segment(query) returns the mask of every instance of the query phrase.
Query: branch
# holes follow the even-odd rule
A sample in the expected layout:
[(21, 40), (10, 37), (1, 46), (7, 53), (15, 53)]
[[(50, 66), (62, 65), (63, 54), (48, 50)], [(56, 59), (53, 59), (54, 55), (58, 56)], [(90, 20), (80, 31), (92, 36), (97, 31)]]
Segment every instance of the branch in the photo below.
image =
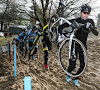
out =
[(78, 8), (72, 9), (67, 15), (67, 17), (74, 11), (79, 9), (79, 6)]
[(45, 11), (47, 10), (49, 4), (49, 0), (46, 0)]
[(41, 0), (42, 7), (44, 10), (44, 5), (43, 0)]
[(49, 18), (51, 13), (51, 8), (53, 4), (53, 1), (51, 1), (51, 4), (49, 12)]

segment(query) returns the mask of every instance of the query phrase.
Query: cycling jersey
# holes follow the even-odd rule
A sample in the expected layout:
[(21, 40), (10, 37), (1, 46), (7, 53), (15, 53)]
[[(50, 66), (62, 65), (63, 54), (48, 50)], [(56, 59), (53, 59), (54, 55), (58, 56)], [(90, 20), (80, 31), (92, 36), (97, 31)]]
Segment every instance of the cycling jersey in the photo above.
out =
[[(28, 39), (30, 42), (34, 42), (35, 39), (37, 35), (36, 33), (38, 32), (36, 31), (33, 33), (32, 29), (31, 31), (30, 29), (27, 33), (28, 37)], [(31, 39), (31, 37), (32, 37), (32, 38)]]
[(27, 39), (27, 35), (25, 34), (24, 33), (25, 32), (20, 33), (18, 37), (15, 39), (21, 42), (23, 42)]
[[(82, 28), (79, 28), (77, 32), (75, 34), (76, 38), (80, 40), (85, 46), (86, 47), (87, 47), (86, 44), (87, 39), (88, 35), (89, 34), (84, 31), (88, 30), (90, 30), (85, 27), (80, 27)], [(84, 20), (80, 18), (82, 17), (80, 17), (75, 19), (69, 20), (72, 24), (74, 20), (75, 21), (79, 23), (86, 24), (88, 22), (92, 24), (94, 26), (95, 26), (94, 21), (92, 19), (88, 19)], [(62, 29), (66, 27), (69, 27), (69, 24), (67, 23), (65, 23), (61, 25), (58, 27), (58, 31), (61, 35), (62, 33)]]
[(36, 29), (34, 33), (32, 30), (30, 30), (27, 32), (29, 44), (29, 54), (28, 59), (29, 57), (28, 61), (29, 59), (30, 61), (30, 57), (34, 55), (37, 51), (38, 46), (35, 46), (34, 50), (35, 51), (31, 54), (33, 43), (34, 42), (36, 37), (37, 37), (37, 31)]
[[(49, 50), (50, 48), (51, 50), (51, 45), (52, 45), (49, 39), (48, 34), (49, 33), (44, 32), (43, 40), (42, 41), (44, 44), (45, 42)], [(48, 25), (49, 27), (48, 23), (47, 25), (43, 27), (43, 29), (44, 31), (48, 31)]]

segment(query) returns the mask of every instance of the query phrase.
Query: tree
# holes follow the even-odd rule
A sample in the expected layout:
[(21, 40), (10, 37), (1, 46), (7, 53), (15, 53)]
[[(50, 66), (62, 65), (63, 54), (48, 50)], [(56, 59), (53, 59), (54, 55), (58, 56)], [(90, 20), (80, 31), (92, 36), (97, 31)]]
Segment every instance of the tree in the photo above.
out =
[[(66, 7), (64, 9), (64, 17), (67, 18), (73, 16), (78, 13), (79, 13), (80, 6), (84, 3), (87, 3), (85, 2), (89, 3), (93, 0), (84, 0), (84, 1), (83, 3), (83, 0), (31, 0), (31, 1), (33, 5), (29, 8), (32, 10), (28, 10), (25, 5), (26, 4), (20, 3), (22, 4), (15, 2), (17, 0), (1, 0), (0, 4), (1, 3), (4, 3), (5, 4), (5, 8), (3, 12), (2, 17), (3, 17), (1, 21), (4, 21), (4, 17), (8, 16), (4, 14), (10, 13), (9, 16), (8, 21), (10, 21), (16, 18), (16, 16), (18, 16), (17, 18), (22, 15), (22, 16), (27, 14), (30, 17), (31, 21), (38, 21), (42, 24), (40, 25), (43, 26), (47, 24), (47, 18), (51, 17), (52, 15), (57, 14), (60, 18), (61, 14), (61, 8), (59, 6), (59, 1), (63, 1), (65, 3)], [(27, 3), (28, 3), (27, 1), (23, 0), (24, 1)], [(13, 19), (12, 17), (13, 15)]]
[[(59, 0), (55, 1), (57, 0), (32, 0), (33, 6), (31, 7), (32, 11), (30, 12), (31, 16), (30, 14), (31, 18), (37, 19), (36, 20), (40, 22), (41, 22), (42, 26), (44, 26), (47, 22), (46, 23), (47, 18), (53, 15), (54, 14), (58, 14), (59, 18), (61, 16), (60, 9), (62, 8), (59, 8), (59, 1), (61, 1), (61, 0), (57, 1)], [(64, 17), (67, 18), (73, 16), (78, 13), (79, 13), (80, 7), (82, 4), (87, 2), (88, 3), (89, 3), (93, 0), (86, 0), (84, 3), (83, 0), (62, 0), (65, 4), (66, 5), (66, 9), (65, 7), (64, 12), (67, 14), (64, 14)], [(80, 6), (79, 4), (80, 2)]]
[[(21, 4), (16, 2), (16, 0), (1, 0), (0, 3), (0, 4), (2, 7), (1, 11), (2, 9), (2, 11), (0, 15), (1, 28), (1, 32), (3, 30), (3, 26), (5, 22), (7, 25), (10, 25), (8, 24), (14, 20), (21, 18), (20, 12), (21, 14), (22, 12), (18, 9), (21, 8), (25, 7), (24, 3)], [(24, 1), (25, 3), (25, 0)]]
[[(9, 0), (2, 0), (0, 3), (2, 6), (2, 10), (1, 8), (2, 12), (0, 16), (1, 20), (0, 19), (1, 23), (1, 32), (3, 30), (3, 26), (5, 22), (8, 22), (12, 20), (11, 9), (12, 3), (13, 5), (14, 0), (13, 1)], [(13, 8), (14, 8), (14, 7), (13, 6)]]

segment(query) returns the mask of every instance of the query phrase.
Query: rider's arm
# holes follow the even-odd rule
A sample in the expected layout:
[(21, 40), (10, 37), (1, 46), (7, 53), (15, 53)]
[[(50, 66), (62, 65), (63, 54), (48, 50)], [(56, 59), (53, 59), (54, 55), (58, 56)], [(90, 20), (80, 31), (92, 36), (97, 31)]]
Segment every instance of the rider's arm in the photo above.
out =
[(93, 28), (92, 33), (96, 36), (98, 36), (99, 32), (98, 32), (97, 28)]
[(99, 33), (96, 27), (95, 26), (94, 22), (91, 18), (90, 21), (92, 25), (90, 28), (93, 34), (97, 36), (98, 36)]
[(48, 29), (48, 24), (44, 26), (43, 29), (45, 31), (49, 30)]
[(43, 27), (43, 32), (41, 32), (41, 34), (46, 35), (48, 35), (48, 24)]
[(20, 33), (18, 37), (16, 38), (19, 42), (20, 39), (23, 35), (23, 33)]

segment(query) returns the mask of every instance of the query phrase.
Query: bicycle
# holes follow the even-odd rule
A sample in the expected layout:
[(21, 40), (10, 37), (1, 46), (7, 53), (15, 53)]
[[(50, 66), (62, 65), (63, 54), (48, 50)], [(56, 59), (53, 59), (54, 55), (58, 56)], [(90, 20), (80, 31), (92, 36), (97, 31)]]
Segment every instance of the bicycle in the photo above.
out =
[[(59, 49), (58, 53), (59, 57), (59, 61), (62, 68), (65, 72), (66, 74), (73, 77), (77, 77), (81, 75), (84, 71), (86, 69), (87, 61), (87, 53), (86, 49), (81, 41), (80, 41), (74, 37), (75, 35), (74, 36), (76, 29), (75, 30), (71, 30), (71, 32), (67, 32), (67, 31), (61, 34), (66, 34), (66, 39), (65, 37), (64, 41), (61, 42), (61, 45), (58, 41), (57, 43), (58, 36), (57, 33), (52, 32), (51, 29), (53, 26), (55, 24), (59, 21), (61, 20), (62, 23), (62, 19), (63, 20), (69, 24), (71, 27), (72, 23), (65, 19), (66, 18), (60, 17), (57, 21), (53, 23), (53, 24), (50, 28), (51, 33), (55, 36), (51, 38), (50, 36), (52, 43), (53, 41), (57, 44), (59, 44)], [(69, 64), (68, 64), (70, 59), (71, 61), (72, 59), (75, 60), (76, 59), (75, 50), (75, 45), (79, 46), (79, 48), (81, 48), (83, 52), (84, 60), (85, 65), (81, 73), (77, 75), (76, 72), (78, 71), (79, 67), (79, 60), (77, 60), (78, 65), (77, 63), (76, 66), (77, 64), (77, 70), (76, 68), (73, 72), (73, 74), (68, 72), (67, 69)], [(74, 46), (72, 51), (71, 49), (72, 43), (73, 41), (73, 46)], [(79, 59), (78, 56), (77, 59)], [(65, 47), (68, 46), (70, 47)], [(62, 58), (65, 57), (64, 59)]]
[[(67, 37), (61, 44), (59, 48), (59, 55), (58, 53), (59, 57), (59, 61), (62, 68), (65, 72), (67, 75), (74, 77), (79, 77), (82, 73), (83, 75), (84, 70), (85, 71), (87, 64), (87, 52), (85, 47), (81, 41), (76, 38), (75, 37), (75, 33), (77, 32), (78, 28), (83, 27), (81, 26), (85, 26), (85, 24), (81, 24), (76, 22), (73, 23), (75, 23), (79, 26), (77, 28), (73, 28), (73, 29), (68, 39)], [(80, 68), (79, 52), (77, 53), (76, 54), (77, 50), (81, 52), (84, 59), (83, 66), (84, 66), (79, 74), (77, 74), (77, 72)], [(70, 61), (74, 62), (75, 60), (76, 64), (75, 68), (70, 74), (68, 71), (69, 62), (72, 62)], [(87, 31), (83, 30), (87, 33), (90, 33), (92, 30), (92, 34), (94, 32), (96, 34), (94, 31), (94, 28), (95, 27), (91, 26), (93, 29), (89, 29), (89, 31)]]

